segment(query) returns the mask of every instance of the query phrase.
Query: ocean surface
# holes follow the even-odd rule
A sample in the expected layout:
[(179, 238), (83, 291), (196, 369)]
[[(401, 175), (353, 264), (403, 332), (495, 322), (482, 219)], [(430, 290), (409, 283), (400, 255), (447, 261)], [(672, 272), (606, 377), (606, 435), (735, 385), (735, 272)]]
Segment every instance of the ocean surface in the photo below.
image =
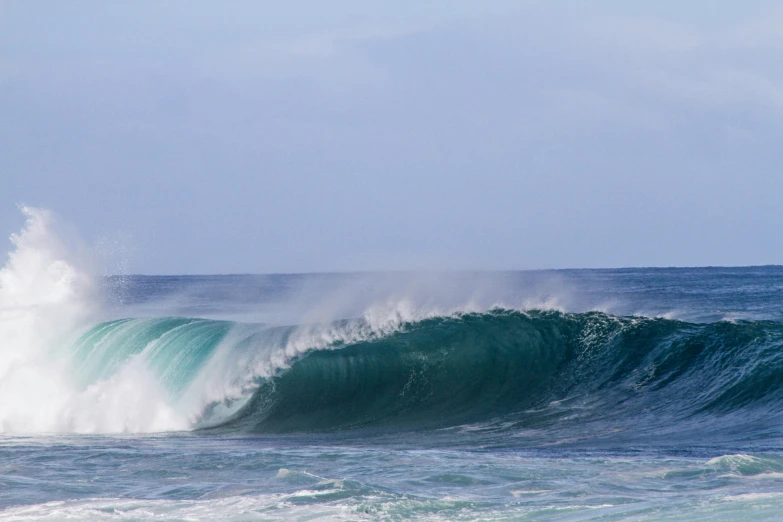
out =
[(783, 516), (783, 267), (634, 269), (507, 272), (172, 276), (103, 276), (71, 251), (44, 210), (27, 209), (26, 228), (13, 236), (9, 256), (0, 273), (0, 519), (185, 520), (780, 520)]

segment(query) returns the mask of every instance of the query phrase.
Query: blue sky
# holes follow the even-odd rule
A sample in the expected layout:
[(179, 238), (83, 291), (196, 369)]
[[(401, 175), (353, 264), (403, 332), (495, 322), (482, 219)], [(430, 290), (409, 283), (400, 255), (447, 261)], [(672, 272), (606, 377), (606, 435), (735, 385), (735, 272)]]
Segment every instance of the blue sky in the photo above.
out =
[(239, 2), (37, 2), (0, 0), (0, 229), (10, 234), (22, 224), (16, 203), (52, 208), (89, 243), (116, 245), (132, 273), (206, 273), (413, 269), (504, 269), (678, 265), (731, 265), (783, 263), (783, 146), (783, 2), (508, 1), (504, 2)]

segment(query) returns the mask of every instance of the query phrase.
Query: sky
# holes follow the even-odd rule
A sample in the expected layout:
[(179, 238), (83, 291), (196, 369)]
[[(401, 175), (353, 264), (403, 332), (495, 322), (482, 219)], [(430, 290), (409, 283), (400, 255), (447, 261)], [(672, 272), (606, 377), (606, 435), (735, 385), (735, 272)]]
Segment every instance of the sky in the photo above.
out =
[(371, 1), (137, 1), (133, 2), (0, 0), (0, 233), (11, 234), (23, 225), (17, 204), (49, 208), (127, 272), (155, 274), (260, 273), (384, 270), (498, 270), (550, 268), (783, 264), (783, 1), (460, 1), (379, 2)]

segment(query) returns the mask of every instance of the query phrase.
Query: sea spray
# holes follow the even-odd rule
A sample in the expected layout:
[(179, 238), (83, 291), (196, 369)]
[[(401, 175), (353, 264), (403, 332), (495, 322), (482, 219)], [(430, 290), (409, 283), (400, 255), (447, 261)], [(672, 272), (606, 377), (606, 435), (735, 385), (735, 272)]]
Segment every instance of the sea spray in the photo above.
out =
[(100, 313), (98, 287), (86, 261), (60, 237), (56, 217), (47, 210), (22, 207), (26, 222), (22, 231), (11, 236), (13, 249), (0, 273), (0, 433), (151, 431), (186, 427), (167, 406), (164, 392), (142, 363), (129, 363), (109, 378), (81, 390), (75, 379), (74, 362), (69, 356), (68, 341), (78, 330), (86, 328)]
[(49, 211), (22, 206), (26, 221), (23, 230), (10, 238), (14, 248), (0, 272), (0, 431), (48, 431), (57, 429), (57, 419), (69, 400), (67, 372), (57, 357), (56, 344), (63, 336), (86, 323), (92, 315), (91, 297), (95, 289), (92, 278), (73, 262), (68, 248), (53, 231), (56, 219)]

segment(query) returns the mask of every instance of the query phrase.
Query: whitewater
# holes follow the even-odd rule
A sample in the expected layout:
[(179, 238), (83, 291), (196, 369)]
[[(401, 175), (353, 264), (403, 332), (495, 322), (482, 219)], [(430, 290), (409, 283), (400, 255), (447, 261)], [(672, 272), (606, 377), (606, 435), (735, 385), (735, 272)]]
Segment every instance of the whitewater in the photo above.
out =
[(26, 225), (12, 237), (0, 278), (0, 519), (263, 520), (319, 519), (528, 520), (778, 520), (783, 503), (783, 266), (499, 272), (148, 276), (104, 273), (96, 257), (47, 210), (23, 207)]

